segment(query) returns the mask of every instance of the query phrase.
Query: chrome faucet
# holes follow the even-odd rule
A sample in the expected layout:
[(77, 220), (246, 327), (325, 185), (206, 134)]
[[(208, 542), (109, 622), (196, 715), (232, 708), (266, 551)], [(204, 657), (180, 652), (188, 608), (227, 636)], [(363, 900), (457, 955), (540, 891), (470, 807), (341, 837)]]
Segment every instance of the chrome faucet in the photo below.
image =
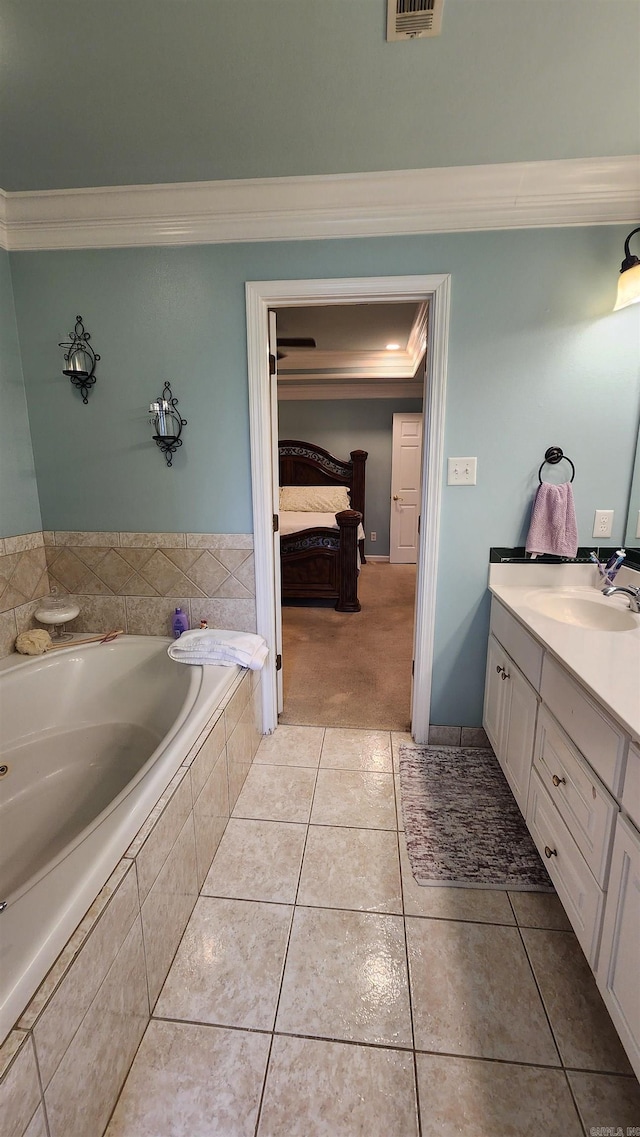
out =
[(610, 596), (618, 593), (627, 595), (629, 598), (629, 608), (633, 613), (640, 614), (640, 587), (626, 587), (610, 585), (602, 589), (603, 595)]

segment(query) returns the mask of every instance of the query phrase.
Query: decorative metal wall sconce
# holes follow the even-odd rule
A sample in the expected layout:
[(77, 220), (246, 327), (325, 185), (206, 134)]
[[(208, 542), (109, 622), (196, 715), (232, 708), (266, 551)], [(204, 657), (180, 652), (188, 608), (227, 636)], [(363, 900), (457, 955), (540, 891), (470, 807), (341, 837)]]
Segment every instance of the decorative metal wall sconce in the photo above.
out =
[(83, 403), (88, 404), (88, 393), (96, 382), (95, 365), (100, 359), (100, 355), (94, 352), (89, 343), (90, 336), (83, 326), (82, 317), (78, 314), (74, 330), (70, 335), (70, 341), (59, 343), (60, 347), (67, 348), (64, 358), (67, 365), (63, 370), (63, 374), (69, 377), (72, 383), (81, 393)]
[(168, 468), (172, 466), (172, 456), (182, 444), (181, 433), (183, 428), (187, 423), (176, 410), (178, 402), (177, 398), (173, 397), (170, 384), (167, 380), (164, 385), (161, 397), (150, 404), (151, 424), (156, 428), (153, 437), (165, 456)]

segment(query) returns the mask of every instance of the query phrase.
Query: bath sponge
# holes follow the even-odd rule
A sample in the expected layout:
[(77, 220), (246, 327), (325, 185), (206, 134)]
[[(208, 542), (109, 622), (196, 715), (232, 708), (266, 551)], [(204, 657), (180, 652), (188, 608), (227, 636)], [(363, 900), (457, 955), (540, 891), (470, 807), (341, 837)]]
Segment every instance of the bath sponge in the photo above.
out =
[(51, 636), (46, 630), (36, 628), (20, 633), (17, 638), (15, 644), (16, 651), (22, 654), (29, 655), (39, 655), (49, 650), (52, 644)]

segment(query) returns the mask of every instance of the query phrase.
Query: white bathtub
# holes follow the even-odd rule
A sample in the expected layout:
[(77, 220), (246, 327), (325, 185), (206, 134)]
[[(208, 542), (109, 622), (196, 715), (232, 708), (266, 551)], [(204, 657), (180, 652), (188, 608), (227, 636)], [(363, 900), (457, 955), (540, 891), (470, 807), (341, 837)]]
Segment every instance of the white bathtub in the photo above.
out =
[(186, 666), (173, 662), (165, 653), (169, 640), (152, 637), (123, 636), (114, 642), (60, 650), (38, 658), (4, 661), (0, 674), (1, 760), (9, 769), (0, 779), (0, 902), (7, 905), (0, 913), (0, 1042), (4, 1039), (165, 789), (217, 707), (240, 673), (240, 668)]

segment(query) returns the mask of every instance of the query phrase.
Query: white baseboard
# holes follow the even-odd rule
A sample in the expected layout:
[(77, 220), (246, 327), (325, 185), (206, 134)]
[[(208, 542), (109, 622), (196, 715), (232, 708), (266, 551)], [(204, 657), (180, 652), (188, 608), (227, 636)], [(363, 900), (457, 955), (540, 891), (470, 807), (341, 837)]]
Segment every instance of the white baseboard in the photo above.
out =
[(390, 560), (389, 555), (385, 556), (381, 555), (373, 555), (367, 553), (366, 558), (367, 562), (389, 562)]

